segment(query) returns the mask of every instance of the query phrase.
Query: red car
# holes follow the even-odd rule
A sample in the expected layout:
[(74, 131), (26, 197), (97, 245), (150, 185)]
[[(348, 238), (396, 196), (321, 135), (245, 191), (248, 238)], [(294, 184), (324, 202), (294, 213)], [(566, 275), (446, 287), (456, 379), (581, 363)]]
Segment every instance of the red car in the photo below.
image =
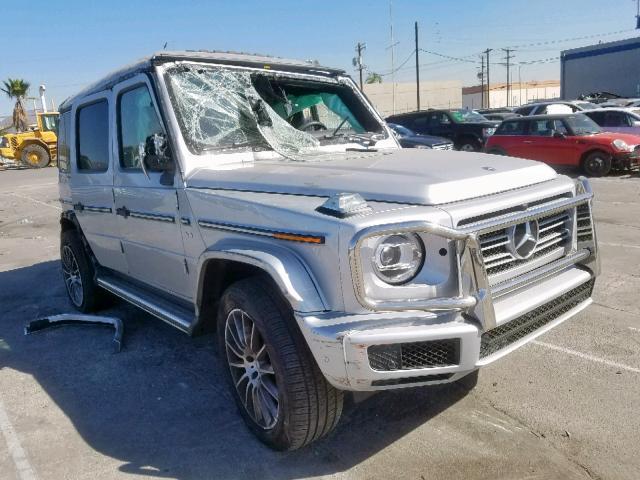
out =
[(580, 166), (587, 175), (594, 176), (606, 175), (613, 168), (630, 168), (638, 165), (640, 154), (640, 136), (603, 131), (595, 122), (583, 114), (568, 114), (542, 115), (510, 119), (503, 121), (486, 143), (485, 152), (537, 160), (553, 165)]

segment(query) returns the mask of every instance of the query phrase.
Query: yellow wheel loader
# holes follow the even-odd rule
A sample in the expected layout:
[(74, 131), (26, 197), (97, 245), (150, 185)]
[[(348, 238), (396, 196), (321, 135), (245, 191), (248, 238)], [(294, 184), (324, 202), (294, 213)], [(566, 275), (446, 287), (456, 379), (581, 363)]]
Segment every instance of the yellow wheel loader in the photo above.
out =
[(5, 134), (0, 137), (0, 156), (19, 162), (23, 165), (32, 168), (42, 168), (47, 166), (52, 162), (57, 160), (57, 133), (59, 113), (57, 112), (36, 113), (37, 121), (37, 125), (25, 132)]

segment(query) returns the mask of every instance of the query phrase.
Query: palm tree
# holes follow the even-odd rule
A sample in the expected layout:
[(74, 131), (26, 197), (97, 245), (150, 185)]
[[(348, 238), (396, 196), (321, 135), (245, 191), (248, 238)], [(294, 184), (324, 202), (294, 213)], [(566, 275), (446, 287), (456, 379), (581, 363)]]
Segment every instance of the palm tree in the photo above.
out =
[(23, 104), (23, 100), (27, 93), (30, 86), (30, 83), (22, 79), (13, 79), (9, 78), (3, 82), (4, 88), (0, 88), (8, 97), (16, 100), (15, 106), (14, 106), (12, 119), (14, 128), (19, 132), (27, 130), (27, 116)]
[(382, 78), (380, 74), (374, 72), (370, 72), (372, 73), (369, 73), (365, 81), (365, 83), (369, 84), (378, 83), (382, 83)]

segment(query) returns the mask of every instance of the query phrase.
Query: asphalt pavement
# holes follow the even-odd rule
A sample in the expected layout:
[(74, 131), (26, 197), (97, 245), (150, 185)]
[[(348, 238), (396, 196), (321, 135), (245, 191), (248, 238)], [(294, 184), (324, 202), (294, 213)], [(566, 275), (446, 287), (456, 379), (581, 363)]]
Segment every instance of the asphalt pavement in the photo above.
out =
[(345, 413), (336, 431), (326, 439), (295, 453), (277, 453), (261, 445), (245, 428), (224, 383), (212, 336), (191, 338), (136, 309), (117, 302), (105, 312), (123, 319), (125, 326), (124, 349), (114, 355), (111, 330), (105, 327), (69, 326), (25, 336), (22, 329), (28, 321), (42, 316), (73, 311), (66, 297), (59, 267), (59, 212), (56, 169), (0, 171), (0, 480), (117, 479), (145, 476), (172, 479), (287, 479), (310, 478), (368, 479), (640, 479), (640, 297), (640, 177), (629, 175), (592, 180), (596, 196), (595, 211), (604, 272), (596, 284), (594, 305), (544, 336), (482, 370), (477, 388), (468, 394), (451, 386), (401, 390), (348, 398)]

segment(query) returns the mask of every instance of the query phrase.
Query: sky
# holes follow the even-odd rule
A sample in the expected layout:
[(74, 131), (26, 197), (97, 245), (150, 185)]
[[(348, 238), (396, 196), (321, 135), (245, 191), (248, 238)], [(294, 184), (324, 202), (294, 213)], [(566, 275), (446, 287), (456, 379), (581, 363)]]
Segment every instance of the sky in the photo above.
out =
[[(365, 42), (364, 62), (368, 70), (383, 75), (383, 81), (415, 81), (414, 38), (414, 21), (419, 23), (421, 49), (431, 52), (420, 51), (420, 80), (461, 80), (464, 85), (477, 84), (480, 52), (491, 47), (491, 82), (504, 82), (506, 78), (502, 48), (514, 48), (512, 80), (535, 80), (558, 79), (560, 70), (558, 58), (560, 50), (638, 36), (635, 27), (636, 0), (329, 0), (318, 1), (298, 0), (242, 0), (228, 1), (206, 0), (62, 0), (31, 0), (11, 3), (11, 21), (4, 22), (0, 35), (3, 50), (0, 62), (0, 79), (23, 78), (31, 83), (30, 96), (37, 96), (39, 84), (46, 84), (48, 97), (58, 104), (68, 96), (112, 70), (167, 46), (168, 50), (196, 49), (253, 52), (293, 58), (318, 60), (322, 64), (344, 68), (356, 79), (357, 73), (352, 65), (357, 42)], [(0, 94), (0, 117), (10, 114), (14, 102)], [(391, 23), (394, 34), (395, 73), (391, 76)]]

